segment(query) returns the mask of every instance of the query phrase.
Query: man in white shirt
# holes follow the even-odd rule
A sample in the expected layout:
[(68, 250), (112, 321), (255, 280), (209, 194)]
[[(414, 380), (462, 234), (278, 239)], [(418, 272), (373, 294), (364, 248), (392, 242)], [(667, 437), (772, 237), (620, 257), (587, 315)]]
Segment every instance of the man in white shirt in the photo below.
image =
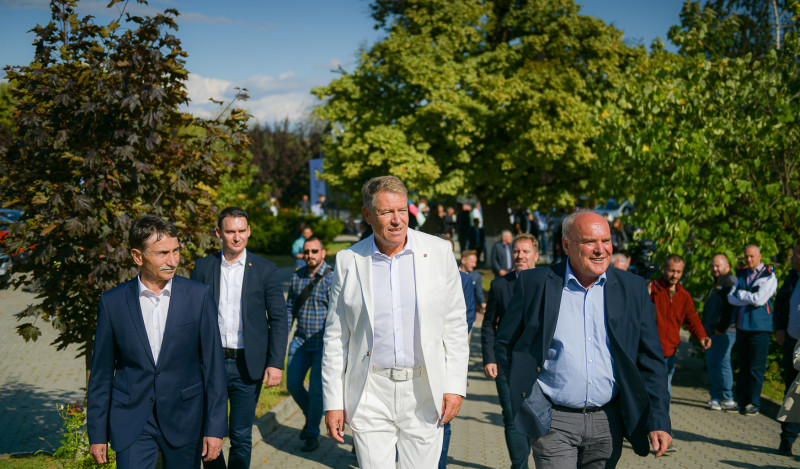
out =
[(353, 432), (359, 467), (381, 469), (394, 466), (397, 453), (400, 469), (435, 467), (439, 461), (442, 444), (442, 426), (457, 415), (466, 392), (468, 353), (466, 310), (460, 277), (449, 242), (408, 229), (407, 191), (402, 181), (392, 175), (370, 179), (362, 188), (364, 218), (372, 226), (374, 234), (337, 255), (330, 309), (326, 324), (322, 371), (324, 406), (329, 436), (343, 443), (344, 423), (348, 422)]
[[(252, 444), (252, 427), (262, 383), (269, 387), (281, 383), (288, 332), (286, 305), (275, 264), (246, 250), (250, 229), (247, 213), (239, 208), (229, 207), (220, 212), (216, 233), (222, 242), (222, 252), (198, 260), (190, 277), (210, 286), (219, 310), (218, 321), (225, 361), (225, 368), (230, 405), (229, 432), (231, 446), (227, 468), (249, 468)], [(207, 469), (222, 469), (226, 468), (224, 456), (204, 464)]]

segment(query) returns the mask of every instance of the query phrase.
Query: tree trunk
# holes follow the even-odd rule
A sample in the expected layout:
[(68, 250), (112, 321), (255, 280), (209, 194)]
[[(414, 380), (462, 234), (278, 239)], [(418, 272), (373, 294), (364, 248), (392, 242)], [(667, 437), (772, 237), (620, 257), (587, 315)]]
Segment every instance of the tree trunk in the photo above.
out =
[(775, 25), (775, 41), (776, 49), (781, 50), (781, 42), (780, 31), (781, 27), (780, 22), (780, 17), (777, 5), (775, 0), (770, 1), (772, 8), (774, 17)]
[(484, 225), (487, 242), (489, 237), (498, 237), (503, 229), (511, 229), (511, 225), (508, 212), (508, 205), (506, 201), (496, 201), (492, 203), (484, 203), (485, 198), (479, 195), (483, 208)]

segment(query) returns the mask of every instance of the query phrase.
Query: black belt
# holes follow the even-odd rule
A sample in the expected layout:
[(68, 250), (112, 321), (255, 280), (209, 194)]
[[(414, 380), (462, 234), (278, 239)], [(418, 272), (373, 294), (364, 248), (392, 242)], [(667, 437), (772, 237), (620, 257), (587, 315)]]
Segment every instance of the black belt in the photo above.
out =
[(552, 404), (553, 409), (561, 412), (574, 413), (580, 413), (584, 414), (593, 413), (609, 408), (617, 403), (617, 395), (613, 399), (606, 404), (602, 406), (592, 406), (580, 408), (575, 408)]
[(242, 349), (223, 348), (224, 358), (227, 359), (233, 359), (244, 358), (244, 349)]

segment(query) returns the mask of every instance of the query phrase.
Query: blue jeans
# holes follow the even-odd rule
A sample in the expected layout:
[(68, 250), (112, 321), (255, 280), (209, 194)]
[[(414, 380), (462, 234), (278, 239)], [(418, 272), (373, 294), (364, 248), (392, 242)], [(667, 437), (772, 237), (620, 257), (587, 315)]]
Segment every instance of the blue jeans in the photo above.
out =
[[(315, 438), (319, 437), (320, 432), (319, 428), (323, 413), (323, 400), (321, 374), (322, 358), (323, 352), (322, 348), (315, 350), (309, 350), (305, 343), (301, 343), (300, 338), (294, 338), (289, 346), (287, 373), (287, 388), (290, 394), (302, 411), (307, 420), (304, 430), (306, 435)], [(309, 390), (304, 387), (305, 377), (309, 369), (311, 370), (309, 378)]]
[(528, 469), (528, 458), (531, 451), (530, 441), (526, 436), (521, 434), (514, 429), (511, 405), (511, 396), (507, 378), (500, 372), (496, 379), (496, 385), (500, 402), (505, 429), (505, 436), (510, 458), (512, 463), (512, 469)]
[(742, 408), (751, 403), (755, 408), (760, 408), (760, 396), (764, 380), (767, 363), (771, 333), (762, 331), (749, 331), (737, 330), (736, 343), (739, 366), (739, 370), (736, 377), (736, 393), (738, 405)]
[(664, 357), (668, 372), (667, 379), (668, 392), (671, 400), (672, 394), (672, 380), (674, 375), (675, 369), (675, 354), (669, 357)]
[[(250, 465), (252, 445), (252, 428), (255, 417), (255, 411), (262, 385), (262, 379), (252, 380), (249, 375), (244, 357), (236, 359), (229, 358), (224, 360), (227, 379), (227, 388), (230, 407), (229, 420), (229, 434), (231, 446), (229, 454), (227, 469), (248, 469)], [(202, 463), (205, 469), (222, 469), (226, 468), (224, 456), (222, 454), (213, 461)]]
[(736, 336), (735, 332), (728, 332), (723, 335), (712, 335), (712, 343), (705, 356), (709, 382), (709, 391), (711, 400), (721, 401), (729, 401), (733, 400), (733, 373), (731, 363), (731, 352), (736, 340)]

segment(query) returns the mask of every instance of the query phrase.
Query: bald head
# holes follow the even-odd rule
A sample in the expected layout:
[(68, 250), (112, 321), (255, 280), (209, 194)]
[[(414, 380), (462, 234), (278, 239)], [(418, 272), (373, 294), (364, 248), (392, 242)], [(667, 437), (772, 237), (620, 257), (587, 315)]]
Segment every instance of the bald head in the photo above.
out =
[(726, 256), (722, 254), (719, 254), (713, 257), (712, 264), (712, 274), (715, 279), (730, 273), (730, 264)]
[(563, 226), (563, 236), (562, 241), (565, 252), (569, 255), (570, 266), (581, 284), (587, 288), (601, 275), (605, 272), (610, 264), (612, 252), (611, 237), (608, 222), (601, 216), (595, 212), (587, 211), (573, 213), (564, 219)]

